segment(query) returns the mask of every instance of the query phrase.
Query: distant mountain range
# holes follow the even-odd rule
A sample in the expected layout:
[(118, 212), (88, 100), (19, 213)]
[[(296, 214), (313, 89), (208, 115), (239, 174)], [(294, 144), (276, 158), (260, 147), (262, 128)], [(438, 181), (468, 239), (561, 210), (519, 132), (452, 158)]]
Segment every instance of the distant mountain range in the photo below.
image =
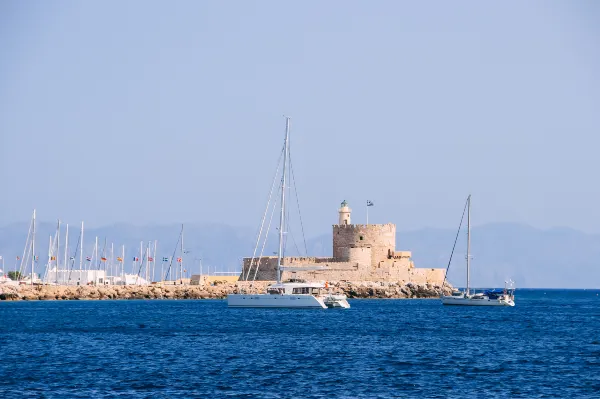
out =
[[(542, 288), (600, 288), (600, 235), (586, 233), (566, 228), (542, 230), (519, 224), (509, 223), (499, 223), (479, 226), (472, 228), (472, 285), (479, 287), (500, 287), (508, 277), (516, 281), (517, 287)], [(202, 264), (204, 273), (209, 269), (223, 272), (239, 270), (242, 257), (251, 256), (255, 245), (256, 233), (253, 229), (216, 224), (185, 224), (184, 247), (189, 252), (185, 257), (185, 265), (198, 273)], [(126, 260), (130, 266), (133, 256), (139, 256), (140, 240), (145, 246), (149, 240), (158, 240), (157, 259), (166, 256), (179, 256), (176, 246), (181, 226), (177, 225), (163, 225), (135, 226), (127, 224), (116, 224), (84, 231), (84, 258), (92, 253), (95, 237), (99, 239), (99, 251), (109, 254), (111, 243), (115, 244), (115, 256), (120, 253), (122, 244), (126, 246)], [(397, 233), (397, 250), (411, 250), (417, 267), (446, 268), (456, 233), (449, 229), (437, 229), (428, 228)], [(6, 271), (13, 269), (17, 256), (22, 256), (28, 226), (22, 222), (0, 228), (0, 253), (4, 258)], [(450, 282), (457, 286), (464, 286), (466, 275), (465, 259), (466, 235), (461, 232), (448, 276)], [(40, 265), (45, 264), (48, 250), (49, 236), (55, 232), (56, 224), (40, 223), (37, 228), (36, 243), (36, 252), (40, 257)], [(332, 256), (331, 232), (306, 240), (309, 256)], [(73, 256), (79, 236), (79, 226), (70, 226), (69, 256)], [(296, 247), (304, 248), (302, 238), (292, 238), (287, 245), (290, 255), (298, 254)], [(276, 251), (277, 243), (274, 234), (267, 244), (264, 254), (269, 255)], [(61, 238), (64, 242), (64, 225)]]

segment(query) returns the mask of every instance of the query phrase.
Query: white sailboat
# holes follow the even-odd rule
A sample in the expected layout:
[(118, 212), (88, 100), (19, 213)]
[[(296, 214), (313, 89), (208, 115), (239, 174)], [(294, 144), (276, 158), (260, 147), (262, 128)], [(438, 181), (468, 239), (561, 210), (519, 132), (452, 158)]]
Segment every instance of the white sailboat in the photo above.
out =
[(504, 290), (489, 290), (482, 293), (471, 293), (470, 288), (470, 235), (471, 227), (470, 222), (471, 196), (470, 194), (467, 199), (467, 253), (466, 257), (467, 269), (467, 274), (466, 287), (465, 291), (454, 291), (451, 295), (441, 296), (442, 305), (477, 306), (515, 306), (514, 297), (514, 287), (508, 287), (506, 281)]
[(349, 308), (350, 306), (345, 295), (334, 295), (329, 293), (325, 283), (317, 282), (308, 282), (297, 280), (285, 282), (281, 282), (281, 273), (284, 269), (282, 264), (284, 249), (284, 229), (286, 225), (286, 204), (285, 200), (286, 182), (286, 175), (288, 171), (290, 118), (286, 116), (286, 125), (283, 158), (283, 169), (281, 181), (281, 192), (278, 257), (277, 272), (277, 282), (267, 288), (266, 293), (258, 294), (229, 294), (226, 299), (229, 307), (277, 308)]

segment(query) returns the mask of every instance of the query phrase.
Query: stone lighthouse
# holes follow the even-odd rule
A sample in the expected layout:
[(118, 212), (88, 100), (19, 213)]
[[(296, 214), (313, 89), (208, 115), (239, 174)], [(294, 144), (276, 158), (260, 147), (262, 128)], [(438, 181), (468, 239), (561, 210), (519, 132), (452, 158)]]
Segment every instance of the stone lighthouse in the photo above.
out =
[(346, 201), (344, 200), (341, 204), (339, 211), (339, 225), (350, 225), (351, 223), (351, 210), (348, 205)]

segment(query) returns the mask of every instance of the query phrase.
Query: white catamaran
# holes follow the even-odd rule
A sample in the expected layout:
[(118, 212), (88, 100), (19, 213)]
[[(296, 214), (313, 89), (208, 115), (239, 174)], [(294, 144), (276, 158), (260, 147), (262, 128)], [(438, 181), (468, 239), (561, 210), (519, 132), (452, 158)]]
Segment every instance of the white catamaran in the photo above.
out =
[(488, 290), (481, 293), (470, 292), (470, 232), (471, 228), (470, 223), (471, 195), (467, 197), (467, 253), (466, 257), (467, 273), (466, 287), (465, 291), (455, 291), (450, 295), (446, 296), (442, 295), (441, 300), (443, 305), (481, 306), (515, 306), (514, 297), (514, 286), (507, 287), (508, 283), (506, 281), (504, 290)]
[(350, 306), (345, 295), (335, 295), (328, 292), (327, 283), (317, 282), (307, 282), (300, 280), (281, 281), (281, 271), (293, 269), (297, 270), (301, 268), (287, 268), (282, 266), (284, 250), (284, 230), (287, 216), (285, 199), (286, 183), (286, 174), (290, 172), (287, 164), (290, 162), (289, 151), (289, 140), (290, 118), (286, 117), (286, 124), (283, 157), (283, 170), (281, 180), (281, 192), (280, 213), (278, 259), (276, 275), (277, 282), (269, 286), (266, 293), (258, 294), (229, 294), (226, 299), (229, 307), (279, 308), (349, 308)]

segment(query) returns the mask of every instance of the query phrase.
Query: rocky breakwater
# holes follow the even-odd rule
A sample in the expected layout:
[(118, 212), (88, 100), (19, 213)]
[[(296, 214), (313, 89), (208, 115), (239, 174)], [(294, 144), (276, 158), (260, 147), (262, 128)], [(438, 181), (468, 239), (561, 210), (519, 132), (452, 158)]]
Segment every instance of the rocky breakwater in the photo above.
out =
[[(217, 281), (212, 285), (177, 285), (155, 284), (144, 286), (67, 286), (41, 285), (37, 286), (23, 285), (12, 286), (8, 285), (0, 285), (0, 300), (100, 300), (123, 299), (222, 299), (231, 293), (262, 293), (271, 282), (244, 282), (230, 283)], [(332, 282), (328, 284), (333, 293), (344, 293), (350, 298), (437, 298), (443, 290), (438, 286), (405, 284), (382, 282)], [(449, 293), (452, 289), (445, 285), (444, 292)]]

